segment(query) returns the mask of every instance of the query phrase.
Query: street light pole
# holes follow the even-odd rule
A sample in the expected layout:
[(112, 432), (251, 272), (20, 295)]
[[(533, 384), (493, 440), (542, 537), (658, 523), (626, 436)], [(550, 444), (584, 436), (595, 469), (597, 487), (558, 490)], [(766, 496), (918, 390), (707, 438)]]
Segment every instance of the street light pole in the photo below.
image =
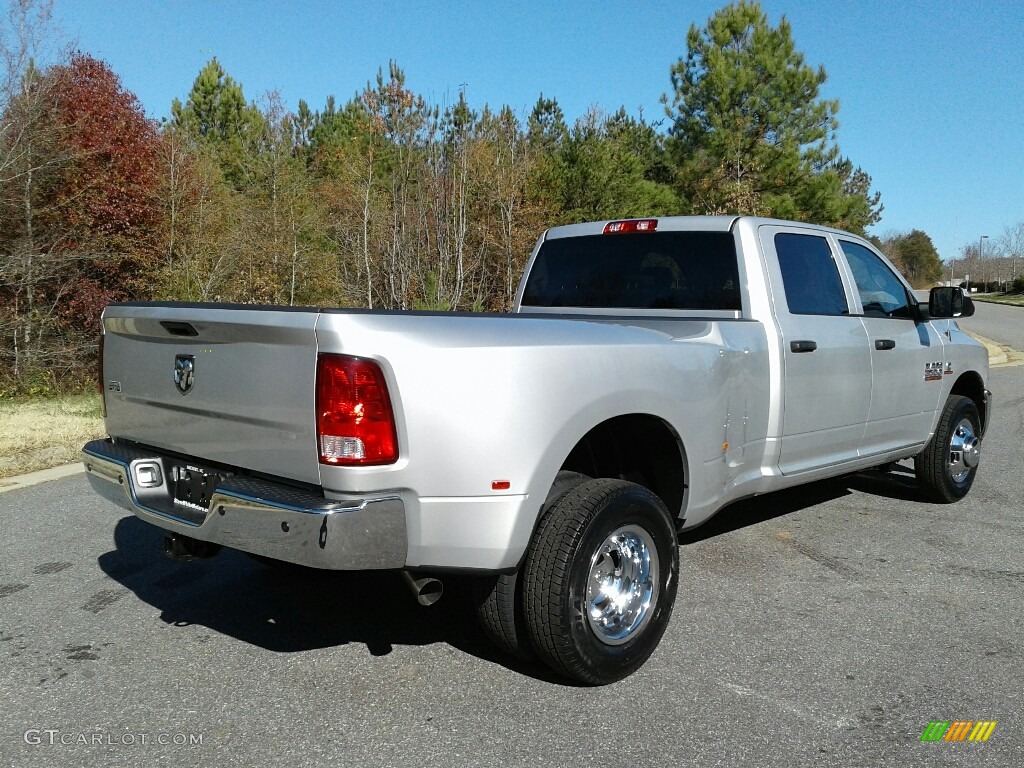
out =
[[(984, 261), (983, 240), (990, 238), (986, 234), (979, 237), (979, 272), (984, 265)], [(983, 287), (983, 291), (987, 293), (987, 284), (988, 280), (991, 276), (986, 268), (983, 273), (986, 277), (986, 281)]]

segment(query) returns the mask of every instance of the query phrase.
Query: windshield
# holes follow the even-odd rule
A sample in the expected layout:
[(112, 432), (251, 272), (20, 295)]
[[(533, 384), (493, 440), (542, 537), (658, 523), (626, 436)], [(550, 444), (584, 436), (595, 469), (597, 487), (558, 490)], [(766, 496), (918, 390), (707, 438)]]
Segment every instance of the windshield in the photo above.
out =
[(620, 235), (596, 235), (550, 239), (542, 244), (525, 287), (521, 305), (539, 307), (741, 310), (737, 257), (733, 235), (726, 232), (655, 232)]

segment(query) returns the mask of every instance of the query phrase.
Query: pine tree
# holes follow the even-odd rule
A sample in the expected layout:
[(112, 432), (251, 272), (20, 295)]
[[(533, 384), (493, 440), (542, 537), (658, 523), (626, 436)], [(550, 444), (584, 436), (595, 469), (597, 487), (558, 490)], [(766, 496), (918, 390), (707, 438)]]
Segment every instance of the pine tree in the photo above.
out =
[(915, 287), (929, 287), (942, 277), (944, 269), (941, 261), (930, 237), (923, 231), (915, 229), (907, 233), (889, 236), (882, 242), (882, 249)]
[(176, 98), (171, 104), (171, 124), (173, 128), (184, 130), (214, 149), (227, 180), (240, 190), (245, 185), (246, 157), (252, 153), (266, 129), (265, 122), (258, 108), (247, 103), (241, 85), (228, 75), (214, 57), (199, 73), (184, 105)]
[[(877, 216), (878, 201), (861, 188), (864, 180), (843, 165), (834, 138), (839, 101), (820, 98), (820, 88), (827, 78), (823, 67), (810, 67), (795, 46), (788, 21), (784, 18), (773, 28), (758, 3), (740, 0), (718, 11), (703, 30), (692, 24), (687, 37), (688, 54), (670, 69), (674, 91), (671, 102), (664, 96), (668, 116), (672, 119), (669, 148), (678, 169), (678, 186), (692, 213), (742, 213), (815, 220), (821, 223), (841, 223), (860, 231)], [(856, 200), (844, 200), (848, 196), (863, 199), (858, 217)]]

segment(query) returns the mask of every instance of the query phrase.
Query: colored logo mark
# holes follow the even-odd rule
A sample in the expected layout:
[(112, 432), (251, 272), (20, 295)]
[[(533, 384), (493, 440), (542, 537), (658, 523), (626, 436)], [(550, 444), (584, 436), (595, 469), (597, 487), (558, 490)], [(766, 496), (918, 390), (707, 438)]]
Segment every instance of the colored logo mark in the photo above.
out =
[(920, 741), (931, 742), (940, 741), (987, 741), (997, 725), (997, 721), (931, 721), (920, 736)]

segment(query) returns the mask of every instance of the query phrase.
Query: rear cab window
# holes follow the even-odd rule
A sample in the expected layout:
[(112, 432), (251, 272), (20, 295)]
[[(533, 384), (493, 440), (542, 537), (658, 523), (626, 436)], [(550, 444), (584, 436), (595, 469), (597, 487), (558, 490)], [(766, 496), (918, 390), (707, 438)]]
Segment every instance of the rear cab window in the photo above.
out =
[(741, 310), (740, 283), (735, 239), (731, 232), (663, 231), (628, 234), (600, 234), (553, 238), (541, 244), (524, 289), (521, 304), (528, 307), (663, 310)]

